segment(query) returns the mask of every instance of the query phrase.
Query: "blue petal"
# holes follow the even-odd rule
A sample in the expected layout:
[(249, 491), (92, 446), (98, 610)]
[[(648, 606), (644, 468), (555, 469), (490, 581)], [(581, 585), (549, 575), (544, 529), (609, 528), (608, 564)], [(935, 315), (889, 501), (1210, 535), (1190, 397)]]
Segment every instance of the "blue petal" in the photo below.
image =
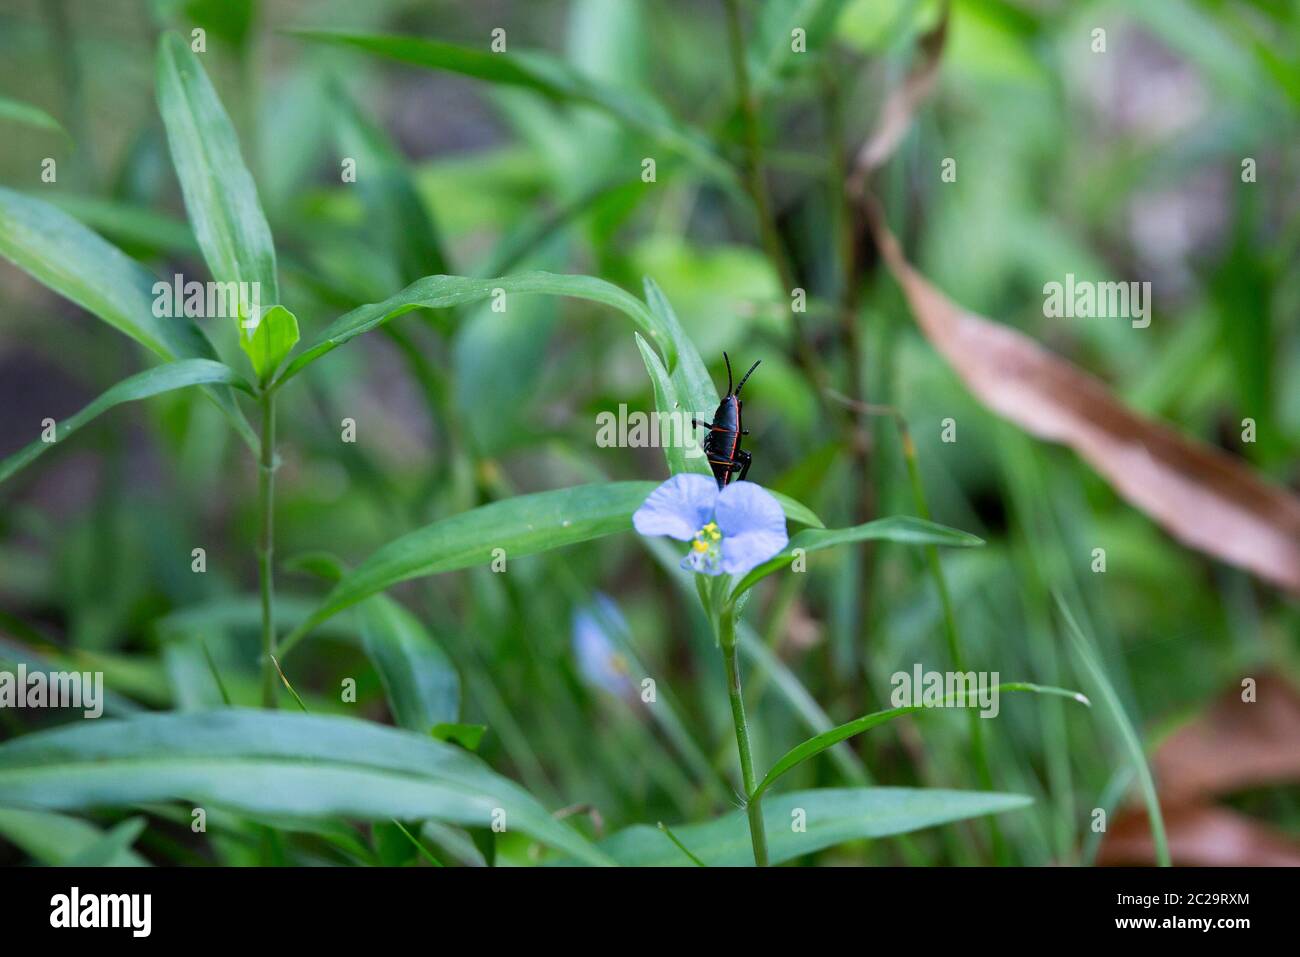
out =
[(573, 613), (573, 650), (584, 679), (592, 685), (619, 696), (627, 695), (633, 691), (633, 684), (606, 628), (615, 628), (626, 634), (626, 623), (616, 605), (606, 595), (597, 595), (597, 605), (580, 608)]
[(755, 483), (745, 481), (731, 483), (719, 494), (716, 509), (716, 520), (722, 533), (722, 570), (729, 574), (744, 574), (779, 553), (788, 543), (785, 515), (778, 501), (767, 491)]
[(633, 525), (639, 533), (646, 536), (665, 535), (681, 541), (691, 540), (699, 529), (711, 520), (718, 495), (715, 479), (696, 473), (680, 473), (667, 480), (654, 490), (633, 515)]

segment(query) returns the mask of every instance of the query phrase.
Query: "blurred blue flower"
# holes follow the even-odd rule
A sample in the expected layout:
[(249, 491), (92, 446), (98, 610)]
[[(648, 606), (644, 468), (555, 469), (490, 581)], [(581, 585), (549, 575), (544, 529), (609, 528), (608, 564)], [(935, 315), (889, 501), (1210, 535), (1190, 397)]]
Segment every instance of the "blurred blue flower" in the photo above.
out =
[(706, 575), (735, 574), (742, 575), (779, 553), (788, 543), (784, 512), (778, 501), (758, 484), (745, 481), (732, 482), (720, 491), (712, 477), (694, 473), (679, 473), (655, 489), (633, 516), (634, 528), (645, 537), (665, 535), (678, 540), (691, 542), (691, 548), (680, 566)]
[(619, 654), (609, 634), (612, 629), (627, 635), (628, 626), (616, 604), (606, 595), (598, 594), (593, 605), (575, 610), (572, 623), (572, 647), (582, 676), (591, 685), (620, 697), (634, 696), (635, 691), (626, 660)]

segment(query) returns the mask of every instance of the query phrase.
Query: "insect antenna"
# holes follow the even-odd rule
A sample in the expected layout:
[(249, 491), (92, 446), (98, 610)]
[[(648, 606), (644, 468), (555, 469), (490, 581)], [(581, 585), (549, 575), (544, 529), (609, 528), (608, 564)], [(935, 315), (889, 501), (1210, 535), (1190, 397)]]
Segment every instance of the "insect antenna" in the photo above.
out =
[(724, 361), (726, 365), (728, 373), (728, 387), (727, 394), (731, 395), (732, 379), (732, 372), (727, 353), (724, 350)]
[(753, 372), (761, 362), (761, 360), (756, 360), (756, 361), (745, 374), (740, 383), (736, 388), (734, 394), (738, 397), (743, 386)]

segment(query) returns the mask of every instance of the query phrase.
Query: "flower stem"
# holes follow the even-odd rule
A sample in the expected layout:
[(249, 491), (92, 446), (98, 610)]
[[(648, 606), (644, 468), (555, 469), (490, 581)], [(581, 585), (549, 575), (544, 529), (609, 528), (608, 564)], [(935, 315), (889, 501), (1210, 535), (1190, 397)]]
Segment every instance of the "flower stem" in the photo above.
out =
[(273, 657), (277, 651), (274, 615), (273, 557), (274, 543), (273, 509), (275, 458), (275, 393), (264, 391), (260, 398), (262, 416), (258, 484), (258, 504), (260, 519), (260, 528), (258, 544), (258, 562), (261, 605), (263, 658), (262, 665), (262, 701), (265, 708), (276, 708), (277, 692), (277, 673)]
[(719, 642), (722, 649), (727, 676), (729, 697), (737, 741), (748, 820), (756, 866), (763, 867), (768, 865), (767, 843), (760, 801), (751, 797), (758, 786), (754, 770), (747, 718), (745, 713), (737, 654), (734, 609), (726, 606), (719, 617)]

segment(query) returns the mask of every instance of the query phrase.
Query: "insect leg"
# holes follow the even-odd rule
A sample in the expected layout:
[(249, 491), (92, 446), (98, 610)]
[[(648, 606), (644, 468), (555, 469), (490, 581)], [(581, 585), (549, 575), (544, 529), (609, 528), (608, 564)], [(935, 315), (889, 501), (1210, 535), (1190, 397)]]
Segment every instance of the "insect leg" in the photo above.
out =
[(752, 463), (752, 454), (748, 451), (739, 449), (736, 453), (736, 458), (741, 464), (739, 480), (744, 481)]

